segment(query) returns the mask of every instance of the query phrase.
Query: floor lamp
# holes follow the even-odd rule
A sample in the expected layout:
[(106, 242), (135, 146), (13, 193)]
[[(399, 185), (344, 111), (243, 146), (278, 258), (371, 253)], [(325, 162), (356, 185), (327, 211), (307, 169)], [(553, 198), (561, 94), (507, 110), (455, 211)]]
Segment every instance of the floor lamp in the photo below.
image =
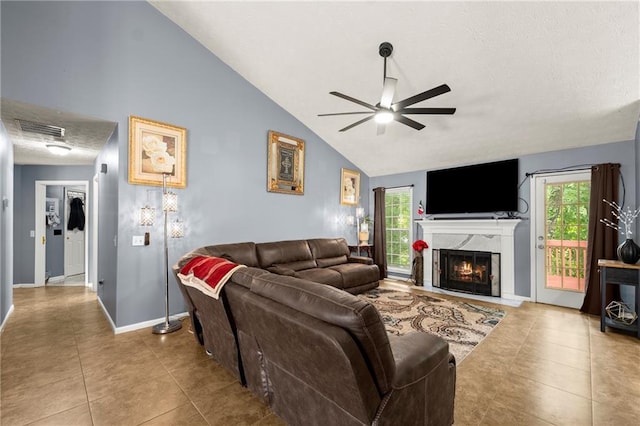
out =
[[(162, 206), (164, 213), (164, 262), (165, 284), (165, 319), (163, 323), (157, 324), (152, 327), (152, 332), (155, 334), (167, 334), (179, 330), (182, 326), (181, 320), (169, 320), (169, 276), (168, 253), (168, 211), (174, 212), (177, 211), (177, 194), (167, 191), (166, 182), (166, 174), (163, 174), (162, 195)], [(177, 237), (178, 233), (172, 228), (172, 237)]]

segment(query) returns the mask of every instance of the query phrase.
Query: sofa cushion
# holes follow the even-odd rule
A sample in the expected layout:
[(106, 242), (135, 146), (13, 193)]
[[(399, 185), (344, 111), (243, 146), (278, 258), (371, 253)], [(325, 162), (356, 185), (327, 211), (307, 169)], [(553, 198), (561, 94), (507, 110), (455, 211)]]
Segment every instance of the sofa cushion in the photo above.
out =
[(265, 269), (274, 266), (281, 266), (295, 271), (303, 269), (315, 268), (316, 264), (306, 240), (297, 240), (293, 241), (284, 241), (264, 243), (260, 243), (256, 244), (256, 250), (257, 256), (260, 266)]
[(324, 268), (336, 265), (347, 263), (347, 256), (345, 255), (340, 255), (342, 256), (338, 256), (329, 258), (316, 259), (317, 266), (321, 268)]
[(295, 272), (294, 277), (300, 278), (318, 283), (330, 285), (343, 290), (344, 286), (342, 275), (337, 271), (327, 268), (312, 268), (314, 269), (309, 269)]
[(368, 265), (357, 263), (343, 263), (345, 264), (335, 265), (328, 268), (327, 269), (335, 271), (341, 275), (344, 287), (342, 288), (347, 288), (356, 287), (361, 285), (378, 281), (379, 277), (379, 268), (375, 265)]
[(340, 256), (349, 256), (350, 252), (346, 240), (343, 238), (320, 238), (316, 239), (311, 239), (307, 240), (311, 252), (316, 260), (326, 258), (332, 258)]
[(255, 243), (251, 242), (245, 242), (239, 243), (214, 245), (203, 247), (201, 255), (213, 256), (227, 259), (236, 263), (252, 267), (259, 267), (259, 263), (256, 254)]

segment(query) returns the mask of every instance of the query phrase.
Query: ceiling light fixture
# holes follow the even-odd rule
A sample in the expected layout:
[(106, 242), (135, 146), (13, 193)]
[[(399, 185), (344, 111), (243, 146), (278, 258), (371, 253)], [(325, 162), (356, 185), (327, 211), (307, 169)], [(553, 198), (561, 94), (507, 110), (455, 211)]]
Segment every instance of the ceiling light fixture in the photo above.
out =
[(63, 156), (67, 155), (70, 152), (71, 148), (67, 146), (63, 145), (51, 144), (47, 144), (46, 146), (49, 151), (53, 154)]

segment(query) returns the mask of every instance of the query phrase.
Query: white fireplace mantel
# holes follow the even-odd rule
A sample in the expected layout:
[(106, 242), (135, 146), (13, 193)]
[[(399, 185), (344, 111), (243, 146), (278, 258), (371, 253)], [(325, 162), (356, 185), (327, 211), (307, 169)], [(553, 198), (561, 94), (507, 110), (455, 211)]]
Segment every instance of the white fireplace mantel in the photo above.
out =
[(421, 220), (416, 222), (421, 226), (423, 233), (423, 238), (429, 245), (430, 249), (424, 251), (424, 278), (425, 286), (431, 286), (433, 282), (433, 266), (432, 249), (456, 249), (486, 251), (500, 254), (501, 298), (514, 300), (519, 299), (515, 295), (515, 246), (514, 233), (516, 226), (520, 223), (521, 219), (461, 219), (459, 220)]

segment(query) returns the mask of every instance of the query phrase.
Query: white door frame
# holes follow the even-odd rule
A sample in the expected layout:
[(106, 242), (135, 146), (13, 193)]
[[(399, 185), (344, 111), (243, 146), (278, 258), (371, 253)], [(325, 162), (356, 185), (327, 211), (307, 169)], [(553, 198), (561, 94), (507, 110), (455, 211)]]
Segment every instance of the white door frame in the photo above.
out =
[(91, 230), (92, 239), (93, 243), (92, 248), (92, 259), (91, 280), (89, 284), (94, 292), (97, 292), (98, 274), (98, 229), (99, 195), (99, 175), (95, 174), (93, 178), (93, 188), (92, 209), (91, 213), (93, 226)]
[[(65, 210), (63, 231), (64, 241), (64, 257), (63, 261), (64, 265), (63, 272), (64, 277), (76, 275), (77, 274), (70, 274), (69, 271), (70, 267), (69, 262), (69, 248), (67, 244), (69, 240), (69, 234), (74, 233), (68, 230), (66, 224), (68, 223), (71, 211), (70, 210), (70, 201), (68, 195), (69, 191), (84, 193), (84, 210), (88, 213), (88, 194), (83, 186), (64, 186), (64, 200)], [(85, 275), (85, 283), (88, 282), (87, 272), (88, 274), (86, 256), (86, 249), (83, 261), (83, 272)], [(86, 248), (87, 238), (87, 233), (89, 229), (86, 225), (82, 231), (82, 237), (85, 248)], [(85, 225), (87, 224), (86, 221), (86, 214), (85, 217)]]
[(530, 232), (531, 250), (530, 254), (531, 270), (531, 286), (530, 293), (532, 302), (538, 302), (538, 296), (537, 285), (539, 277), (538, 258), (541, 251), (538, 247), (538, 244), (544, 244), (544, 241), (540, 242), (538, 239), (538, 223), (539, 219), (538, 214), (539, 202), (544, 202), (544, 193), (540, 198), (536, 190), (538, 184), (541, 180), (564, 175), (579, 175), (591, 172), (588, 168), (581, 170), (575, 170), (563, 172), (553, 172), (542, 174), (537, 174), (532, 176), (530, 182), (530, 209), (531, 213), (530, 220)]
[[(60, 186), (82, 186), (88, 198), (89, 194), (89, 182), (86, 180), (35, 180), (35, 210), (34, 214), (35, 220), (35, 232), (34, 273), (34, 286), (39, 287), (45, 285), (46, 255), (46, 246), (44, 242), (46, 239), (46, 229), (44, 217), (45, 209), (46, 187), (55, 185)], [(86, 272), (88, 269), (88, 232), (85, 232), (85, 285), (87, 285), (88, 279)], [(89, 217), (87, 217), (85, 223), (85, 229), (91, 229), (89, 221)], [(96, 246), (97, 242), (94, 240), (92, 245)]]

